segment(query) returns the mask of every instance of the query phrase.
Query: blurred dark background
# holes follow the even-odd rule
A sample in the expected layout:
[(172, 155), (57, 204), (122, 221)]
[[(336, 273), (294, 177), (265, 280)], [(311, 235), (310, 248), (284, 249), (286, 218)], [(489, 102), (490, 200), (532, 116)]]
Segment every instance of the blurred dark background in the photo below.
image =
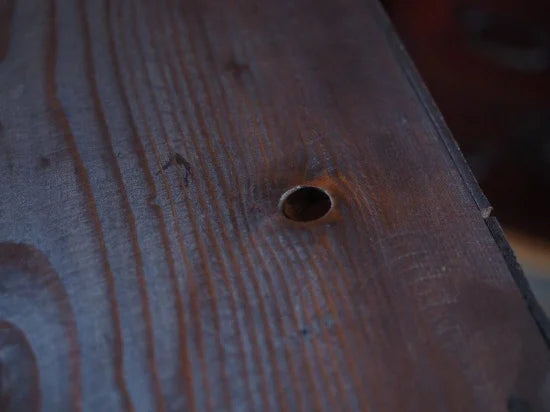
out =
[(550, 314), (550, 32), (550, 0), (385, 0), (383, 3), (399, 34), (451, 129), (481, 186), (494, 207), (494, 214), (499, 218), (514, 249), (542, 306)]

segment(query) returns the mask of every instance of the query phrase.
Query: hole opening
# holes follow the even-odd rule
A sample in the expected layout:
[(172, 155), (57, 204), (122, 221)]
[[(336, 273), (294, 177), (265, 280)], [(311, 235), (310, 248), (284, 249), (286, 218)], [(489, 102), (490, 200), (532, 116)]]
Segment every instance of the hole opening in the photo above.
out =
[(280, 199), (279, 207), (284, 216), (291, 220), (305, 222), (319, 219), (326, 215), (333, 207), (333, 201), (329, 194), (324, 190), (320, 188), (312, 186), (298, 186), (284, 193)]

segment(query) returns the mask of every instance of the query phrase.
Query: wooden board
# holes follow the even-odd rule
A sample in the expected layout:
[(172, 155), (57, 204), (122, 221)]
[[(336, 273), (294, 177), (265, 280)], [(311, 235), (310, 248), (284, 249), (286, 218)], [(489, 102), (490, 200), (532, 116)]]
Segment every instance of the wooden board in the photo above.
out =
[[(8, 411), (117, 411), (266, 410), (462, 411), (545, 410), (550, 403), (550, 362), (543, 318), (522, 282), (490, 209), (375, 1), (128, 1), (2, 0), (0, 6), (0, 312), (1, 409)], [(287, 219), (277, 207), (281, 194), (298, 185), (321, 186), (333, 199), (333, 209), (319, 221), (297, 222)]]

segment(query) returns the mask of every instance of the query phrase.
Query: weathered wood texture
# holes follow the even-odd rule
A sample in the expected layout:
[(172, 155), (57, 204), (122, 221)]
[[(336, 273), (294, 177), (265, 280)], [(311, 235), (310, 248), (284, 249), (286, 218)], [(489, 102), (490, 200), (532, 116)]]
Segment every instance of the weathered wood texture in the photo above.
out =
[[(485, 221), (489, 208), (402, 53), (377, 3), (357, 0), (189, 1), (1, 0), (0, 13), (0, 345), (2, 410), (89, 411), (279, 410), (464, 411), (543, 410), (550, 401), (550, 352)], [(287, 220), (276, 207), (283, 191), (300, 184), (323, 186), (334, 198), (334, 210), (318, 221), (304, 223)]]

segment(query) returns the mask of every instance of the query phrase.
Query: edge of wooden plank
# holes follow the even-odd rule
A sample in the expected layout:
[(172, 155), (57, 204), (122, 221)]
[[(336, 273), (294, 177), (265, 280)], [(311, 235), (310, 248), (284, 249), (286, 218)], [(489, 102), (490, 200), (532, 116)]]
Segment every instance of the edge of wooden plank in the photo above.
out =
[(527, 304), (528, 308), (538, 327), (548, 347), (550, 348), (550, 320), (547, 316), (534, 295), (519, 263), (513, 251), (505, 237), (504, 233), (496, 217), (491, 217), (485, 220), (487, 226), (500, 251), (504, 258), (511, 274), (523, 297)]
[(388, 44), (405, 75), (411, 87), (425, 110), (435, 129), (436, 133), (446, 150), (478, 208), (487, 227), (507, 265), (508, 269), (526, 304), (528, 309), (540, 332), (548, 348), (550, 348), (550, 321), (535, 297), (520, 265), (517, 260), (515, 255), (506, 238), (497, 218), (491, 215), (493, 208), (478, 183), (436, 104), (394, 28), (387, 14), (378, 0), (370, 0), (369, 2), (374, 13), (374, 18), (385, 34)]

